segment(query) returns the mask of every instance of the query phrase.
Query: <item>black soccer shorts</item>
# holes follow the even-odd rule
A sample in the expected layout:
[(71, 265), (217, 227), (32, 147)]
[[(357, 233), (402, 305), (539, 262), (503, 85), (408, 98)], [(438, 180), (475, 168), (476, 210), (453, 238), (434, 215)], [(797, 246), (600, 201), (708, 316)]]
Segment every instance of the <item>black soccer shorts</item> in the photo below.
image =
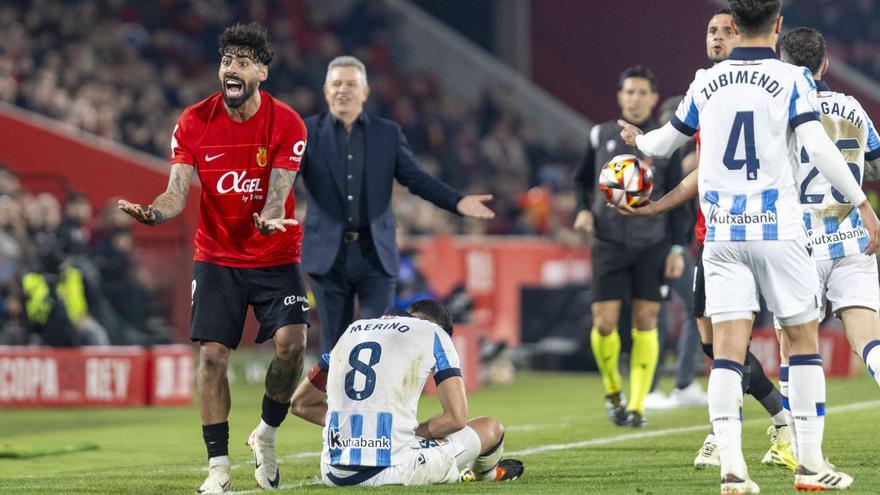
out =
[(294, 263), (258, 268), (236, 268), (195, 261), (192, 284), (192, 295), (191, 340), (217, 342), (233, 349), (237, 348), (242, 336), (248, 305), (252, 306), (260, 328), (255, 340), (258, 344), (272, 338), (279, 328), (293, 324), (308, 324), (310, 319), (310, 308), (300, 264)]
[(618, 243), (596, 240), (592, 248), (592, 298), (593, 302), (632, 298), (658, 302), (664, 300), (668, 294), (668, 287), (665, 288), (665, 262), (669, 249), (668, 243), (662, 242), (640, 248), (626, 247)]

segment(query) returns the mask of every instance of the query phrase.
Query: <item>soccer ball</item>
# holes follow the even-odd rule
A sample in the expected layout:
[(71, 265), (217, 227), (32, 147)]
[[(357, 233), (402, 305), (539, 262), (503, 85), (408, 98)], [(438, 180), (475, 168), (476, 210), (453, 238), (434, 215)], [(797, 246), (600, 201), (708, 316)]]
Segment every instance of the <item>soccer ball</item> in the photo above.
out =
[(602, 167), (599, 178), (599, 188), (609, 203), (615, 206), (636, 206), (647, 201), (651, 194), (653, 187), (653, 175), (650, 166), (642, 165), (636, 156), (628, 154), (622, 154), (614, 157)]

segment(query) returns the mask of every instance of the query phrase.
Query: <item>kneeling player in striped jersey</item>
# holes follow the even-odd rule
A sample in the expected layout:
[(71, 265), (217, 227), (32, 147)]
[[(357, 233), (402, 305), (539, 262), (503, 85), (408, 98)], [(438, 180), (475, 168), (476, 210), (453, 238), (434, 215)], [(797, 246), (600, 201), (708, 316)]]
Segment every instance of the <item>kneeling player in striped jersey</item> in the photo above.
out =
[[(310, 422), (324, 426), (321, 472), (325, 485), (332, 486), (424, 485), (469, 480), (515, 480), (523, 471), (523, 463), (512, 459), (502, 460), (504, 432), (502, 425), (494, 418), (482, 417), (467, 421), (467, 402), (457, 354), (451, 340), (452, 320), (445, 306), (430, 300), (421, 300), (411, 305), (406, 313), (356, 321), (347, 328), (329, 355), (324, 355), (295, 392), (291, 404), (292, 413)], [(416, 418), (418, 401), (428, 376), (433, 375), (443, 412), (420, 424)]]

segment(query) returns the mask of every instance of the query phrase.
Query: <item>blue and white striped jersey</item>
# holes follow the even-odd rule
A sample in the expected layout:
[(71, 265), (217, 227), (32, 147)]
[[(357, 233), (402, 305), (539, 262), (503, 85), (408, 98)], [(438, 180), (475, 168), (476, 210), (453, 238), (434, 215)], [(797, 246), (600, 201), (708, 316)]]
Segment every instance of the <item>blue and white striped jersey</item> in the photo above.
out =
[(459, 358), (449, 336), (437, 324), (412, 317), (386, 316), (381, 318), (356, 321), (347, 328), (329, 355), (324, 356), (321, 364), (329, 367), (326, 387), (328, 410), (325, 420), (322, 462), (330, 465), (375, 467), (392, 466), (406, 461), (418, 422), (416, 417), (418, 401), (427, 378), (433, 373), (436, 384), (452, 376), (461, 376)]
[[(804, 221), (813, 246), (812, 256), (817, 260), (837, 259), (863, 253), (869, 237), (863, 226), (857, 209), (819, 173), (806, 151), (800, 144), (800, 164), (798, 175), (800, 199), (804, 212)], [(880, 140), (872, 122), (857, 100), (851, 96), (832, 91), (824, 82), (819, 81), (817, 99), (819, 104), (820, 118), (827, 134), (837, 145), (858, 183), (862, 183), (866, 161), (880, 157)]]
[(700, 129), (701, 143), (699, 174), (700, 205), (706, 220), (706, 242), (797, 239), (802, 236), (804, 228), (796, 183), (796, 142), (794, 130), (799, 124), (819, 119), (815, 94), (815, 85), (809, 70), (781, 62), (770, 48), (740, 48), (733, 49), (728, 59), (708, 69), (699, 70), (671, 122), (680, 132), (691, 136)]

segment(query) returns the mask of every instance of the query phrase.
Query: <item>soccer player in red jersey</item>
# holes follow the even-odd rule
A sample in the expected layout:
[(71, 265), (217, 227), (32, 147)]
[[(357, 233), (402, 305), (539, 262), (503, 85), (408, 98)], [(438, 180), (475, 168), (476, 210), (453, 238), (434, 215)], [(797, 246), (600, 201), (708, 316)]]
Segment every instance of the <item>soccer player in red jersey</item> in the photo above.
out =
[(275, 457), (275, 431), (287, 414), (290, 399), (301, 374), (310, 308), (300, 266), (301, 228), (293, 217), (295, 200), (291, 190), (306, 144), (306, 129), (299, 114), (258, 87), (267, 78), (272, 55), (265, 29), (256, 23), (230, 26), (221, 34), (219, 76), (221, 91), (186, 109), (179, 118), (171, 140), (171, 171), (167, 189), (146, 206), (119, 200), (119, 208), (146, 225), (158, 225), (180, 214), (186, 201), (194, 168), (202, 185), (199, 226), (194, 238), (195, 262), (192, 289), (191, 340), (201, 343), (197, 382), (203, 434), (209, 457), (209, 474), (198, 493), (220, 493), (231, 490), (228, 450), (230, 395), (226, 372), (230, 352), (240, 343), (248, 304), (252, 306), (260, 325), (257, 344), (273, 338), (276, 352), (266, 374), (261, 420), (248, 439), (256, 460), (255, 478), (262, 489), (277, 489), (280, 478)]

